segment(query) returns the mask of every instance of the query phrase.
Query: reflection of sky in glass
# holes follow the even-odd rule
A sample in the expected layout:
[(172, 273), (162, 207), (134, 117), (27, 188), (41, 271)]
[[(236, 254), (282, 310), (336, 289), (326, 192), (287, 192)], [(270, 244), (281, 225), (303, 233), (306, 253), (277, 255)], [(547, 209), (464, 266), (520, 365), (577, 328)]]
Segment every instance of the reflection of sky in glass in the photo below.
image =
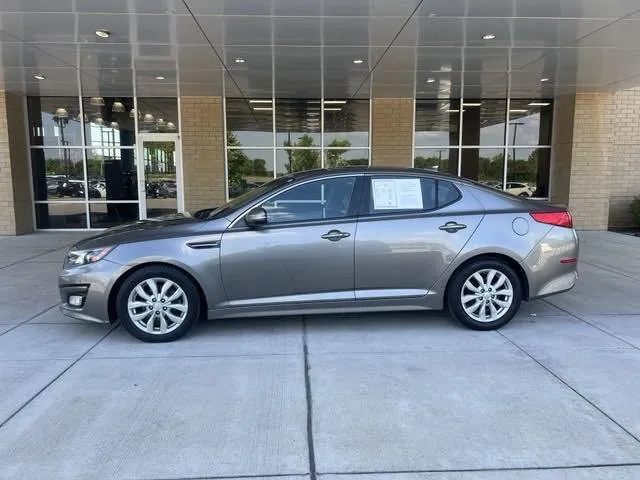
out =
[(107, 126), (90, 123), (90, 144), (86, 146), (120, 146), (120, 134), (119, 130), (108, 127)]
[[(540, 114), (539, 112), (531, 115), (518, 118), (511, 118), (510, 123), (508, 140), (509, 144), (522, 145), (537, 145), (539, 142)], [(514, 123), (520, 124), (516, 131)], [(514, 143), (514, 132), (516, 135)], [(513, 113), (511, 117), (515, 116)]]

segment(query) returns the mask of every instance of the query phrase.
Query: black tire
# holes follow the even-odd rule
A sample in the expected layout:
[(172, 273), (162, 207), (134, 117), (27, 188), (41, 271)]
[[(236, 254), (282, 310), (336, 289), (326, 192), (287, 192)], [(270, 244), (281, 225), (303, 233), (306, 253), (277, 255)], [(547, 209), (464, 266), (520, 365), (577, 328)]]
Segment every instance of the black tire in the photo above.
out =
[[(505, 325), (512, 319), (519, 309), (522, 299), (522, 285), (518, 274), (507, 264), (498, 260), (488, 259), (483, 260), (482, 259), (471, 263), (460, 270), (455, 275), (450, 281), (446, 299), (449, 310), (454, 317), (467, 327), (477, 330), (495, 330)], [(484, 270), (495, 270), (505, 275), (511, 284), (513, 293), (511, 305), (499, 318), (493, 321), (480, 321), (475, 319), (466, 312), (462, 304), (462, 293), (465, 282), (475, 273), (483, 271)]]
[[(135, 272), (124, 281), (119, 290), (116, 299), (116, 309), (118, 318), (129, 333), (140, 340), (153, 343), (174, 341), (182, 337), (193, 327), (200, 315), (201, 307), (200, 297), (196, 286), (191, 278), (182, 272), (169, 266), (162, 266), (158, 265), (141, 268)], [(144, 281), (153, 278), (160, 278), (167, 279), (179, 286), (183, 290), (188, 303), (187, 310), (181, 323), (174, 330), (164, 333), (149, 333), (136, 326), (129, 313), (127, 306), (129, 297), (137, 285)]]

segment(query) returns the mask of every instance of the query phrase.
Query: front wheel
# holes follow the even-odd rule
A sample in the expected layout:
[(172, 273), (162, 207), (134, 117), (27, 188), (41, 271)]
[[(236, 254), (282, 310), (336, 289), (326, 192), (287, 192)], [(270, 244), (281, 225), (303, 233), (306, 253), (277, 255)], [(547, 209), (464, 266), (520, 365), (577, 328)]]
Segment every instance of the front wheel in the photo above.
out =
[(447, 299), (449, 309), (453, 316), (465, 325), (475, 330), (493, 330), (501, 327), (510, 321), (519, 309), (522, 298), (522, 289), (520, 279), (514, 270), (506, 264), (497, 260), (479, 260), (463, 268), (452, 279), (448, 290)]
[(163, 266), (152, 266), (143, 268), (135, 272), (125, 280), (118, 293), (116, 306), (118, 317), (127, 331), (138, 339), (148, 342), (166, 342), (175, 340), (186, 334), (196, 322), (200, 311), (200, 300), (197, 288), (193, 281), (186, 275), (180, 271), (171, 267)]

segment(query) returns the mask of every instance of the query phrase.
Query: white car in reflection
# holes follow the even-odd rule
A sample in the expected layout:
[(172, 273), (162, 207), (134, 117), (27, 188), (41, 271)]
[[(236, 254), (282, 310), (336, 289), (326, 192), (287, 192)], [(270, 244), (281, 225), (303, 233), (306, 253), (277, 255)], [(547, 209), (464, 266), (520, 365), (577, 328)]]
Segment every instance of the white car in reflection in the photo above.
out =
[(536, 189), (524, 183), (514, 182), (510, 182), (506, 184), (505, 191), (513, 195), (517, 196), (528, 197), (532, 197)]

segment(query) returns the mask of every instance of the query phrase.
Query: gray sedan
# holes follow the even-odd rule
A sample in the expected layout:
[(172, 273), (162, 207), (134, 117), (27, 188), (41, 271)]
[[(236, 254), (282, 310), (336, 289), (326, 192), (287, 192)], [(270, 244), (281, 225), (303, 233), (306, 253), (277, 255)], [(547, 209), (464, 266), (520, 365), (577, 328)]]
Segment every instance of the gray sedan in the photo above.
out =
[(501, 327), (514, 317), (522, 301), (570, 290), (577, 280), (578, 243), (569, 212), (564, 208), (516, 197), (467, 180), (416, 169), (353, 168), (310, 171), (281, 177), (232, 200), (199, 219), (187, 214), (114, 227), (71, 247), (59, 279), (63, 313), (74, 318), (105, 323), (120, 321), (133, 336), (148, 342), (172, 341), (186, 334), (198, 319), (300, 314), (446, 309), (470, 329), (489, 330)]

